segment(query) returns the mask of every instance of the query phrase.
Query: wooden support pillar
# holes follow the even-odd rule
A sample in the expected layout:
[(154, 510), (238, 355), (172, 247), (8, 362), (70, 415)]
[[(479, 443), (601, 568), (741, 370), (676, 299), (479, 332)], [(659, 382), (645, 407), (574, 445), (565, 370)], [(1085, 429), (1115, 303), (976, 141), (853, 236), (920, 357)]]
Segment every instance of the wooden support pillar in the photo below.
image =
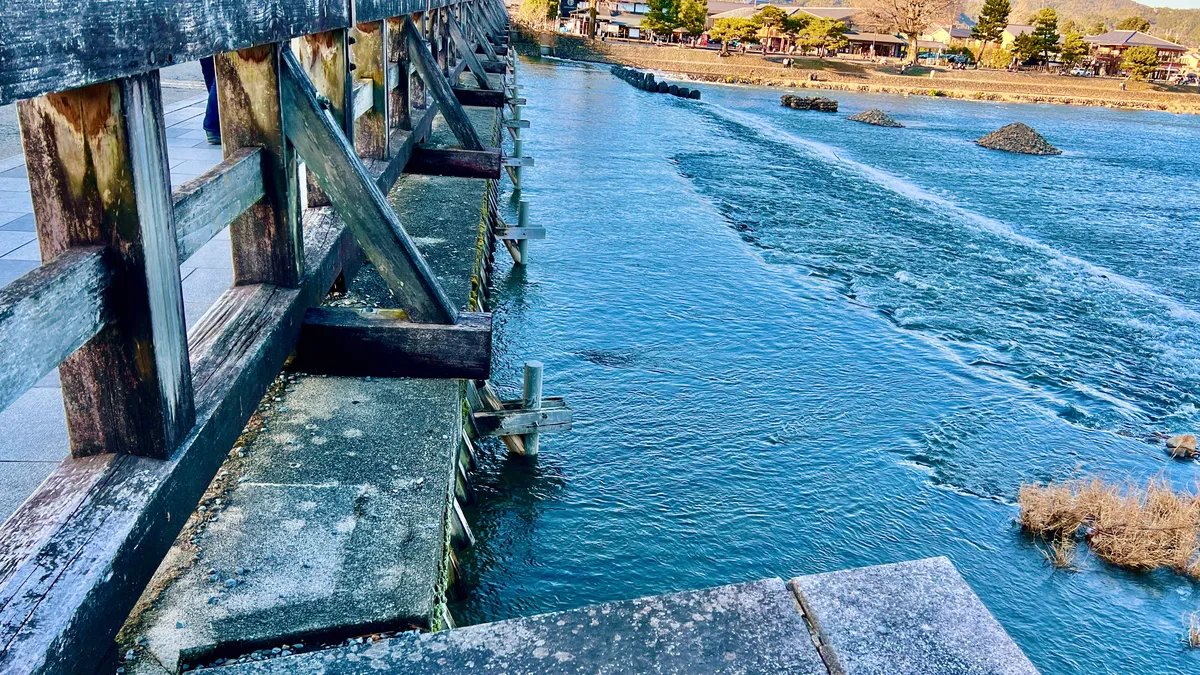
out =
[(109, 291), (115, 299), (109, 323), (59, 366), (72, 455), (76, 457), (113, 452), (164, 458), (171, 455), (195, 423), (195, 418), (158, 71), (145, 74), (19, 102), (18, 109), (43, 263), (74, 247), (101, 245), (113, 251), (116, 265)]
[[(540, 411), (542, 407), (542, 392), (543, 364), (539, 361), (526, 361), (524, 368), (523, 395), (523, 407), (530, 411)], [(535, 430), (523, 435), (523, 441), (526, 456), (536, 457), (539, 449), (539, 432)]]
[(351, 48), (352, 61), (356, 67), (353, 72), (356, 81), (368, 80), (372, 83), (374, 106), (355, 120), (354, 144), (357, 152), (364, 157), (383, 159), (388, 158), (388, 107), (390, 100), (387, 90), (386, 74), (388, 41), (386, 21), (359, 23), (350, 31), (355, 40)]
[(295, 152), (285, 140), (280, 93), (280, 45), (266, 44), (215, 56), (224, 155), (228, 157), (243, 147), (262, 146), (264, 199), (233, 221), (231, 228), (235, 285), (266, 283), (290, 288), (298, 285), (303, 273), (303, 259), (297, 159)]
[(447, 123), (466, 150), (483, 150), (484, 147), (469, 120), (454, 95), (447, 79), (440, 74), (430, 51), (424, 44), (411, 21), (406, 21), (404, 28), (408, 52), (413, 64), (425, 85), (433, 95)]
[[(413, 110), (427, 110), (429, 105), (429, 95), (423, 81), (413, 65), (408, 49), (408, 38), (403, 28), (405, 17), (400, 17), (400, 42), (401, 46), (410, 66), (409, 86), (410, 98), (410, 104)], [(424, 35), (426, 22), (425, 13), (413, 13), (411, 20), (416, 23), (418, 35)]]
[[(402, 17), (394, 17), (387, 20), (388, 56), (390, 62), (396, 64), (398, 75), (397, 82), (388, 82), (389, 90), (390, 125), (403, 130), (412, 130), (412, 115), (410, 105), (410, 94), (411, 70), (407, 53), (402, 36)], [(394, 148), (389, 149), (394, 152)]]
[[(354, 139), (354, 122), (351, 105), (352, 83), (349, 68), (350, 61), (349, 56), (348, 31), (343, 29), (308, 35), (299, 39), (298, 57), (307, 75), (323, 98), (328, 111), (350, 140)], [(326, 206), (330, 204), (328, 197), (321, 188), (312, 174), (307, 174), (308, 206)]]

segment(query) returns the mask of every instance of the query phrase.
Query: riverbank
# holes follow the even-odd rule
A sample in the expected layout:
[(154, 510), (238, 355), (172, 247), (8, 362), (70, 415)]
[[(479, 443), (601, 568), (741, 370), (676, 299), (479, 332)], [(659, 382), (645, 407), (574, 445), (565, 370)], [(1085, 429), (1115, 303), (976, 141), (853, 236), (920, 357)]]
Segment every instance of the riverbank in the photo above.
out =
[[(732, 54), (723, 57), (715, 50), (660, 47), (629, 43), (604, 42), (573, 36), (543, 34), (542, 42), (553, 42), (553, 54), (559, 58), (617, 64), (672, 73), (697, 81), (857, 92), (931, 96), (997, 102), (1037, 103), (1200, 114), (1200, 94), (1143, 82), (1129, 82), (1123, 91), (1118, 78), (1079, 78), (1035, 73), (982, 70), (959, 71), (921, 67), (903, 76), (895, 66), (836, 59), (796, 58), (790, 68), (783, 67), (784, 55)], [(517, 46), (525, 54), (538, 54), (538, 45), (532, 41)]]

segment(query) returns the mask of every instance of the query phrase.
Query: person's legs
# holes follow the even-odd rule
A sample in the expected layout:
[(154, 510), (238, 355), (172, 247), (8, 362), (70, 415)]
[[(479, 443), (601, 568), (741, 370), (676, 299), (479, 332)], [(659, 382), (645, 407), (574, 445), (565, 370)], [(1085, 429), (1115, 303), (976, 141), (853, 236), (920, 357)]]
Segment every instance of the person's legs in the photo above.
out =
[(221, 144), (221, 136), (217, 98), (213, 57), (204, 57), (200, 62), (203, 75), (208, 94), (207, 105), (202, 127), (203, 125), (209, 144)]

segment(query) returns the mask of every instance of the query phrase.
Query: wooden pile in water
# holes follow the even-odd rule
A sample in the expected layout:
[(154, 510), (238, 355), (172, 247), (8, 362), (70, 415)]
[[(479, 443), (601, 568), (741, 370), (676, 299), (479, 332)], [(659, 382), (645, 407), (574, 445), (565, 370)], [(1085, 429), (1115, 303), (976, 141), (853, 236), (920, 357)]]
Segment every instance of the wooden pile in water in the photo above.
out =
[(683, 87), (663, 81), (656, 81), (653, 74), (644, 72), (618, 65), (614, 65), (611, 70), (613, 74), (638, 88), (648, 92), (667, 93), (678, 97), (692, 99), (701, 99), (701, 94), (699, 90)]
[(823, 112), (838, 112), (838, 101), (822, 97), (802, 97), (791, 95), (783, 95), (781, 98), (781, 105), (799, 110), (813, 110)]

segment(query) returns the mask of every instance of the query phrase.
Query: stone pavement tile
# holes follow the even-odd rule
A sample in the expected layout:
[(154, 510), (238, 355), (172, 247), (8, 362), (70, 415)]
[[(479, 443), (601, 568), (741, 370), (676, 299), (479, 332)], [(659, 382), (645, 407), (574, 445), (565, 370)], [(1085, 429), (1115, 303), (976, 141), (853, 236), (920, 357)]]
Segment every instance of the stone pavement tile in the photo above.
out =
[[(32, 242), (36, 240), (36, 233), (19, 231), (9, 231), (0, 231), (0, 258), (3, 258)], [(9, 258), (12, 259), (28, 259), (26, 258)], [(40, 256), (34, 259), (40, 261)]]
[(4, 171), (0, 171), (0, 177), (11, 178), (22, 178), (28, 181), (28, 175), (25, 165), (21, 165)]
[(221, 269), (232, 269), (232, 251), (230, 242), (228, 238), (218, 239), (214, 238), (207, 243), (180, 265), (183, 270), (203, 267)]
[(59, 376), (58, 368), (56, 368), (46, 375), (33, 386), (43, 388), (61, 388), (61, 382)]
[(184, 302), (185, 324), (186, 328), (190, 330), (195, 324), (204, 314), (213, 303), (209, 302), (204, 303), (196, 302)]
[(171, 182), (173, 189), (178, 187), (191, 180), (199, 176), (199, 174), (181, 173), (171, 172)]
[[(34, 239), (25, 244), (1, 256), (0, 259), (9, 260), (30, 261), (41, 262), (41, 256), (40, 247), (36, 239), (35, 233), (29, 232), (17, 232), (16, 234), (28, 235)], [(0, 232), (0, 234), (7, 234), (10, 232)]]
[(245, 458), (234, 460), (216, 482), (229, 490), (205, 508), (208, 520), (199, 534), (179, 538), (149, 588), (163, 588), (139, 620), (148, 643), (137, 657), (175, 668), (180, 662), (254, 645), (273, 644), (287, 635), (289, 643), (321, 634), (358, 634), (379, 625), (429, 627), (433, 622), (444, 577), (448, 518), (461, 423), (460, 383), (453, 380), (354, 378), (297, 376), (277, 402), (267, 403), (268, 427), (249, 444)]
[(479, 672), (519, 675), (549, 674), (732, 673), (762, 675), (827, 675), (827, 670), (816, 649), (793, 596), (782, 580), (774, 579), (603, 604), (585, 608), (431, 633), (405, 633), (387, 640), (216, 668), (212, 675), (318, 674), (339, 675), (379, 672), (405, 673), (409, 675)]
[(232, 267), (225, 269), (197, 268), (183, 280), (183, 292), (185, 302), (213, 304), (232, 284), (233, 276)]
[(39, 262), (20, 260), (8, 260), (0, 259), (0, 287), (4, 286), (28, 272), (40, 266)]
[(219, 156), (213, 160), (193, 159), (185, 159), (177, 165), (171, 167), (171, 173), (175, 173), (199, 175), (206, 172), (221, 161)]
[(6, 520), (45, 479), (58, 466), (59, 462), (21, 461), (19, 462), (0, 462), (0, 521)]
[(32, 202), (30, 193), (26, 192), (0, 191), (0, 212), (7, 212), (28, 213), (32, 213)]
[(964, 580), (946, 557), (928, 559), (797, 577), (790, 582), (823, 642), (830, 645), (846, 675), (943, 675), (948, 674), (993, 675), (1036, 675), (1037, 671)]
[(14, 177), (4, 177), (0, 176), (0, 191), (29, 192), (30, 189), (28, 180), (24, 178)]
[(18, 214), (13, 213), (0, 213), (0, 231), (36, 232), (36, 222), (33, 213)]
[(27, 391), (0, 413), (0, 461), (59, 461), (69, 453), (69, 440), (60, 389), (36, 387)]

